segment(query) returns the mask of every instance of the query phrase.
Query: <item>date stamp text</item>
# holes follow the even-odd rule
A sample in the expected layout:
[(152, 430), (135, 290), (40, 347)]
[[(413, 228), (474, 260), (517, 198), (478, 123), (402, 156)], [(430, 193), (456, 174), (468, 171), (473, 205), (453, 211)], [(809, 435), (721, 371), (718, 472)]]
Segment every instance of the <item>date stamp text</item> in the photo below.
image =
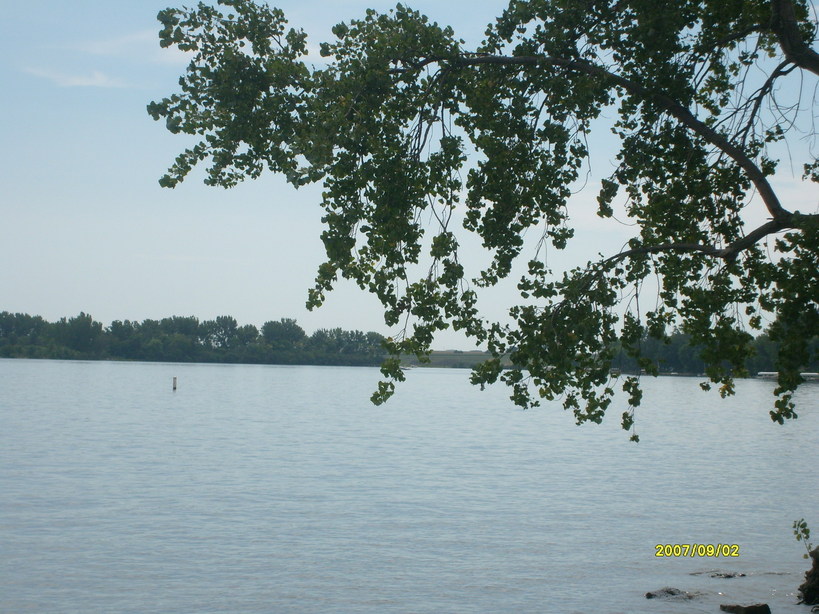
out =
[(740, 557), (740, 546), (737, 544), (657, 544), (655, 547), (655, 557), (704, 557)]

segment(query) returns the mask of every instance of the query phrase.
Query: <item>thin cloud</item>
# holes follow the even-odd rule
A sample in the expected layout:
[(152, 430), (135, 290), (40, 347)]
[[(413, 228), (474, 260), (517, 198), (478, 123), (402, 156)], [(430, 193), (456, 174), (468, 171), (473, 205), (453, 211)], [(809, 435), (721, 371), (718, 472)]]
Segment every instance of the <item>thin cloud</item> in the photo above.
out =
[[(82, 42), (70, 45), (70, 49), (91, 55), (106, 57), (126, 58), (133, 60), (146, 60), (152, 63), (174, 66), (185, 66), (190, 62), (194, 54), (190, 52), (181, 51), (175, 46), (164, 48), (159, 47), (158, 26), (156, 30), (143, 30), (108, 39)], [(308, 53), (303, 60), (314, 65), (321, 67), (329, 64), (333, 60), (321, 56), (318, 45), (308, 45)]]
[(193, 54), (181, 51), (175, 47), (164, 49), (159, 46), (158, 28), (154, 30), (143, 30), (109, 39), (83, 42), (72, 45), (72, 49), (85, 53), (105, 57), (111, 57), (126, 58), (134, 60), (146, 60), (153, 63), (172, 65), (186, 65), (190, 60)]
[(46, 79), (61, 87), (88, 87), (111, 88), (120, 88), (131, 87), (126, 82), (119, 79), (113, 78), (100, 71), (93, 71), (89, 74), (85, 75), (68, 74), (34, 68), (27, 68), (23, 70), (29, 74)]
[(158, 45), (157, 41), (158, 37), (156, 32), (152, 30), (143, 30), (110, 39), (84, 42), (73, 45), (75, 49), (95, 55), (110, 56), (129, 55), (135, 49), (143, 49), (150, 45)]

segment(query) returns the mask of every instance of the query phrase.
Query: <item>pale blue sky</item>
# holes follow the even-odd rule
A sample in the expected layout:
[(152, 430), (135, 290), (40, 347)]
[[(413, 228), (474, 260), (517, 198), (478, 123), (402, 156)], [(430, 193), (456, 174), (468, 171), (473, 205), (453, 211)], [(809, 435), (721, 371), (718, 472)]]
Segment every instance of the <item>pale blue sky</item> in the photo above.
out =
[[(0, 0), (0, 68), (2, 129), (0, 215), (0, 310), (38, 314), (51, 320), (85, 311), (106, 324), (115, 319), (159, 318), (172, 315), (196, 315), (202, 320), (232, 314), (242, 324), (294, 316), (306, 330), (335, 326), (388, 333), (376, 300), (352, 286), (341, 286), (318, 312), (308, 313), (303, 304), (323, 253), (317, 187), (296, 191), (272, 175), (227, 191), (203, 186), (196, 173), (174, 190), (160, 189), (157, 180), (186, 143), (149, 118), (145, 104), (171, 94), (186, 63), (178, 52), (158, 48), (156, 13), (174, 0), (28, 0), (24, 2)], [(334, 23), (361, 15), (367, 6), (386, 11), (394, 2), (371, 0), (340, 2), (286, 0), (278, 3), (293, 25), (307, 30), (312, 46), (330, 38), (329, 29)], [(454, 30), (469, 43), (477, 43), (487, 24), (504, 9), (504, 1), (427, 1), (407, 3)], [(593, 257), (595, 252), (617, 250), (626, 235), (593, 218), (594, 193), (583, 193), (574, 215), (587, 237), (560, 259), (568, 264)], [(503, 288), (489, 295), (485, 309), (500, 318), (512, 294)], [(455, 334), (444, 334), (434, 346), (469, 348), (468, 343)], [(782, 186), (804, 200), (805, 193), (789, 172)]]
[[(54, 319), (86, 311), (107, 325), (113, 319), (138, 319), (191, 314), (206, 320), (225, 313), (257, 326), (270, 319), (294, 316), (309, 332), (319, 327), (338, 326), (386, 332), (377, 301), (349, 286), (330, 296), (325, 308), (309, 314), (304, 307), (307, 292), (323, 253), (317, 188), (295, 191), (278, 178), (269, 176), (228, 191), (203, 186), (197, 174), (174, 190), (161, 189), (156, 182), (185, 144), (147, 116), (146, 103), (172, 93), (187, 61), (177, 52), (158, 47), (156, 13), (174, 0), (29, 0), (0, 2), (0, 69), (3, 145), (0, 162), (3, 189), (0, 198), (0, 310), (19, 311)], [(314, 44), (330, 38), (329, 28), (338, 21), (362, 15), (367, 6), (388, 10), (395, 3), (303, 1), (278, 2), (294, 26), (305, 28)], [(415, 4), (432, 17), (459, 23), (479, 36), (503, 2), (440, 3), (427, 1)]]

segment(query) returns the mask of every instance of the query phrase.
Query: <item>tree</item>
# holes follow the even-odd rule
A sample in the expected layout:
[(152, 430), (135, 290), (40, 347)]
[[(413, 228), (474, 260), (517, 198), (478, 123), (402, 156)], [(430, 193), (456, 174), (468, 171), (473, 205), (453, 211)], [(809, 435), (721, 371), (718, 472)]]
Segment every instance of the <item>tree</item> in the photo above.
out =
[(15, 344), (29, 345), (37, 343), (39, 339), (44, 333), (47, 327), (47, 323), (41, 316), (31, 316), (27, 314), (19, 313), (14, 314), (4, 311), (0, 313), (0, 344), (17, 345)]
[(238, 346), (245, 346), (257, 341), (259, 336), (259, 330), (255, 325), (247, 324), (239, 327), (236, 333)]
[(199, 326), (199, 336), (200, 340), (205, 347), (229, 349), (234, 347), (238, 340), (238, 322), (231, 316), (219, 316), (214, 320), (202, 321)]
[[(752, 334), (771, 321), (770, 338), (780, 343), (774, 421), (796, 417), (791, 394), (801, 381), (799, 368), (811, 360), (810, 340), (819, 331), (819, 220), (814, 196), (802, 202), (783, 202), (771, 180), (785, 144), (804, 166), (804, 180), (819, 181), (819, 161), (798, 142), (801, 130), (813, 138), (812, 96), (819, 73), (819, 55), (812, 49), (817, 27), (804, 0), (512, 0), (476, 49), (467, 49), (452, 31), (401, 5), (384, 15), (369, 9), (363, 18), (334, 26), (335, 39), (319, 46), (329, 63), (315, 68), (307, 57), (306, 33), (287, 28), (283, 12), (243, 0), (219, 0), (223, 6), (161, 11), (160, 42), (194, 54), (178, 93), (148, 106), (149, 113), (174, 133), (197, 135), (202, 140), (181, 154), (160, 183), (173, 188), (198, 163), (208, 161), (206, 184), (229, 187), (266, 169), (283, 174), (294, 186), (323, 181), (326, 261), (320, 268), (307, 305), (318, 307), (340, 275), (379, 297), (387, 324), (402, 328), (391, 340), (375, 402), (386, 400), (402, 376), (397, 357), (404, 352), (427, 356), (435, 333), (452, 325), (486, 346), (494, 357), (476, 368), (471, 379), (480, 386), (501, 379), (512, 387), (512, 399), (524, 408), (556, 397), (582, 421), (600, 422), (615, 393), (609, 366), (619, 344), (650, 374), (658, 367), (641, 355), (643, 335), (664, 340), (675, 326), (700, 348), (709, 379), (728, 395), (752, 348)], [(570, 197), (581, 185), (597, 134), (614, 133), (614, 172), (595, 183), (600, 218), (623, 218), (635, 225), (634, 235), (619, 253), (593, 256), (586, 264), (557, 276), (541, 257), (546, 249), (564, 249), (573, 236)], [(491, 322), (479, 311), (481, 290), (517, 273), (516, 262), (526, 260), (518, 304), (510, 306), (511, 323)], [(468, 272), (458, 253), (465, 233), (475, 233), (492, 257), (485, 269)], [(641, 394), (637, 378), (622, 381), (632, 408), (621, 416), (624, 429), (632, 429)], [(659, 295), (648, 310), (640, 303), (641, 289), (657, 278)], [(537, 251), (527, 248), (526, 233), (538, 235)], [(502, 358), (517, 368), (503, 370)]]
[(110, 350), (113, 356), (131, 359), (137, 358), (139, 355), (140, 345), (139, 324), (126, 319), (124, 322), (117, 320), (113, 321), (106, 331), (109, 337)]
[(265, 341), (275, 350), (293, 350), (301, 346), (306, 337), (306, 333), (297, 323), (295, 319), (287, 318), (283, 318), (278, 321), (269, 321), (263, 324), (261, 333)]
[(83, 353), (90, 353), (94, 350), (103, 333), (103, 327), (101, 323), (93, 320), (92, 316), (82, 312), (77, 316), (67, 319), (63, 317), (59, 321), (55, 323), (56, 329), (56, 337), (63, 345), (76, 352)]
[(179, 334), (190, 337), (197, 337), (200, 325), (198, 318), (194, 316), (171, 316), (173, 317), (163, 318), (160, 322), (160, 327), (163, 333), (170, 335)]

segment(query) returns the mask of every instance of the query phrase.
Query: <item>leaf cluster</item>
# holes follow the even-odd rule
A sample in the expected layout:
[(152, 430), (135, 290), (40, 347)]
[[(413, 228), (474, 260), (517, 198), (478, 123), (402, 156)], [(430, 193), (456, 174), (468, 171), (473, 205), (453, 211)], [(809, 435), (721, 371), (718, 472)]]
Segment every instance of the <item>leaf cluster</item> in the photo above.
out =
[[(799, 367), (815, 359), (809, 342), (819, 327), (817, 215), (809, 202), (784, 206), (769, 180), (778, 165), (772, 147), (812, 117), (810, 101), (779, 105), (776, 94), (795, 78), (815, 77), (812, 47), (816, 30), (804, 0), (682, 0), (672, 3), (638, 0), (512, 0), (479, 47), (469, 51), (451, 30), (400, 4), (385, 14), (369, 9), (363, 17), (333, 27), (334, 39), (318, 46), (327, 64), (310, 66), (304, 32), (287, 28), (282, 12), (244, 0), (221, 0), (218, 5), (160, 12), (160, 42), (194, 53), (179, 92), (148, 107), (171, 130), (202, 138), (180, 156), (161, 183), (173, 187), (196, 163), (210, 160), (207, 182), (228, 187), (267, 168), (284, 174), (294, 186), (321, 181), (326, 261), (319, 269), (307, 306), (318, 307), (340, 277), (350, 279), (382, 301), (385, 322), (399, 331), (386, 344), (394, 358), (381, 365), (385, 380), (373, 400), (384, 402), (402, 378), (398, 355), (428, 356), (436, 332), (452, 326), (489, 348), (493, 358), (475, 369), (472, 379), (479, 386), (502, 380), (511, 387), (513, 400), (523, 408), (558, 399), (581, 421), (601, 422), (617, 387), (609, 375), (615, 348), (622, 348), (650, 374), (657, 368), (642, 353), (643, 338), (664, 339), (675, 326), (702, 349), (708, 379), (729, 395), (752, 350), (752, 331), (772, 321), (770, 336), (782, 345), (774, 421), (795, 417), (792, 393), (800, 382)], [(588, 172), (591, 154), (615, 142), (612, 171), (598, 181), (598, 216), (630, 220), (636, 231), (621, 252), (563, 273), (550, 271), (542, 254), (565, 248), (574, 237), (571, 198)], [(522, 267), (519, 304), (509, 306), (509, 320), (495, 323), (480, 315), (481, 290), (515, 274)], [(464, 236), (475, 234), (491, 258), (486, 266), (472, 270), (459, 257)], [(637, 379), (620, 383), (632, 406), (621, 421), (631, 431), (641, 396)], [(755, 229), (749, 224), (748, 208), (764, 208), (770, 220)], [(803, 161), (807, 180), (817, 181), (815, 157)], [(640, 302), (647, 283), (657, 285), (657, 299)]]

